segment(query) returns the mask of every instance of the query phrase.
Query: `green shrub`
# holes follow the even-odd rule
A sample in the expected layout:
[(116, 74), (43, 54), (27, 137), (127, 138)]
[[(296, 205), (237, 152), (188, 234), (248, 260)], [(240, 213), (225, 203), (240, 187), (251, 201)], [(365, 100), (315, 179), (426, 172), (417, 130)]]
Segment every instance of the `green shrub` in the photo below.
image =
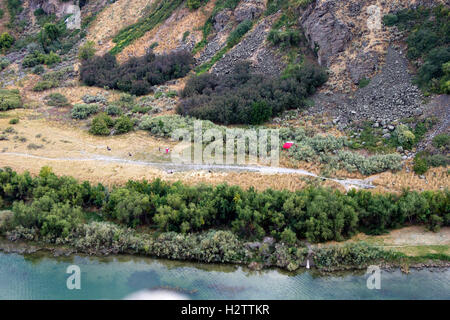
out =
[(117, 119), (114, 126), (115, 132), (117, 134), (123, 134), (129, 132), (133, 129), (134, 125), (134, 123), (130, 118), (125, 116), (121, 116), (121, 117)]
[(49, 80), (42, 80), (44, 81), (39, 81), (33, 88), (32, 90), (37, 92), (44, 91), (49, 89), (54, 88), (58, 86), (58, 82)]
[(10, 61), (6, 58), (0, 57), (0, 71), (4, 70), (4, 69), (10, 65)]
[(29, 68), (37, 66), (41, 64), (44, 64), (50, 66), (56, 63), (59, 63), (61, 60), (60, 56), (52, 51), (48, 54), (44, 54), (38, 51), (34, 51), (26, 56), (25, 57), (22, 62), (23, 67)]
[(3, 51), (10, 48), (14, 43), (15, 40), (14, 39), (9, 33), (5, 32), (0, 35), (0, 51)]
[(363, 88), (369, 85), (370, 83), (370, 79), (362, 78), (359, 82), (358, 84), (359, 88)]
[(9, 124), (14, 125), (19, 123), (19, 119), (18, 118), (14, 118), (10, 120), (9, 123)]
[(384, 16), (382, 20), (385, 25), (390, 27), (391, 26), (395, 25), (398, 21), (398, 19), (397, 15), (393, 14), (388, 14)]
[(427, 93), (433, 92), (440, 93), (445, 93), (450, 91), (450, 74), (445, 72), (444, 65), (450, 61), (449, 32), (449, 25), (448, 18), (450, 11), (448, 7), (441, 4), (431, 8), (427, 8), (423, 6), (419, 6), (413, 9), (406, 9), (398, 11), (395, 15), (390, 14), (383, 18), (384, 23), (389, 26), (396, 25), (399, 29), (408, 33), (408, 58), (416, 62), (420, 67), (416, 79), (417, 84)]
[(0, 111), (4, 111), (12, 109), (21, 108), (22, 106), (22, 102), (19, 90), (12, 90), (0, 89)]
[(182, 37), (183, 43), (185, 41), (190, 34), (190, 31), (185, 31), (183, 34), (183, 39)]
[(65, 30), (65, 24), (61, 24), (45, 23), (39, 34), (39, 39), (43, 47), (45, 48), (49, 46), (63, 34)]
[(111, 89), (116, 89), (136, 95), (143, 95), (152, 92), (154, 85), (158, 85), (170, 80), (183, 77), (190, 71), (193, 60), (191, 54), (184, 50), (162, 55), (156, 55), (150, 52), (142, 57), (131, 59), (121, 64), (117, 62), (116, 57), (109, 54), (102, 56), (96, 56), (88, 60), (83, 60), (80, 69), (80, 76), (83, 83), (90, 86), (107, 87)]
[(63, 95), (59, 93), (53, 93), (48, 95), (43, 99), (45, 100), (47, 105), (52, 106), (61, 107), (68, 106), (69, 104), (68, 99)]
[(96, 50), (95, 47), (95, 43), (92, 41), (87, 41), (84, 45), (80, 46), (78, 53), (78, 58), (81, 60), (87, 60), (91, 58), (95, 55)]
[[(346, 193), (331, 189), (311, 187), (293, 192), (270, 190), (259, 192), (254, 189), (243, 190), (239, 187), (226, 185), (210, 186), (206, 185), (190, 186), (158, 180), (149, 181), (129, 181), (125, 186), (113, 187), (107, 191), (105, 187), (81, 183), (72, 178), (55, 176), (48, 167), (43, 167), (38, 177), (33, 177), (28, 173), (18, 174), (7, 168), (0, 171), (0, 197), (7, 206), (13, 206), (15, 226), (36, 229), (37, 235), (44, 229), (45, 236), (51, 235), (49, 241), (54, 241), (54, 237), (76, 227), (80, 209), (95, 206), (101, 210), (102, 217), (129, 226), (144, 226), (154, 228), (159, 232), (170, 231), (185, 233), (210, 230), (218, 227), (236, 232), (226, 232), (202, 239), (206, 241), (191, 243), (201, 251), (209, 250), (224, 239), (237, 239), (236, 236), (252, 239), (270, 235), (285, 242), (295, 243), (295, 238), (316, 242), (336, 240), (341, 241), (361, 231), (377, 234), (409, 224), (423, 224), (434, 231), (443, 226), (450, 226), (450, 194), (449, 190), (441, 191), (412, 192), (405, 190), (402, 194), (380, 193), (354, 189)], [(336, 249), (339, 251), (325, 251), (317, 257), (316, 264), (331, 267), (337, 258), (342, 265), (352, 264), (363, 264), (368, 261), (353, 250)], [(279, 263), (287, 266), (290, 262), (285, 263), (288, 246), (279, 250)], [(165, 235), (155, 243), (165, 242), (167, 237), (177, 242), (178, 234)], [(307, 252), (294, 250), (293, 255), (299, 258), (305, 258)], [(120, 233), (109, 238), (119, 242)], [(89, 238), (89, 234), (83, 234), (76, 239)], [(201, 235), (193, 234), (185, 237), (196, 237)], [(361, 248), (362, 253), (368, 249)], [(58, 218), (53, 220), (53, 214)]]
[(96, 104), (75, 104), (72, 109), (71, 112), (71, 117), (74, 119), (87, 119), (89, 116), (98, 112), (98, 105)]
[(279, 45), (283, 46), (281, 47), (298, 46), (304, 39), (300, 31), (292, 29), (282, 30), (272, 29), (269, 33), (267, 38), (274, 46)]
[(187, 0), (187, 7), (192, 10), (195, 10), (202, 6), (201, 0)]
[(48, 54), (44, 55), (44, 60), (43, 60), (45, 65), (50, 66), (56, 63), (62, 62), (60, 56), (52, 51)]
[(297, 237), (295, 233), (289, 228), (286, 228), (281, 234), (281, 241), (287, 244), (294, 245), (297, 241)]
[(58, 82), (62, 82), (66, 80), (70, 77), (74, 75), (74, 70), (72, 66), (68, 66), (70, 67), (65, 67), (53, 72), (50, 72), (46, 73), (42, 76), (43, 80)]
[(449, 165), (450, 161), (449, 157), (445, 155), (437, 154), (433, 155), (432, 155), (426, 158), (427, 163), (431, 166), (434, 167), (445, 167)]
[(106, 109), (106, 113), (111, 116), (115, 116), (122, 115), (123, 113), (122, 109), (117, 105), (115, 104), (110, 104), (112, 105), (108, 105)]
[(102, 113), (102, 114), (97, 115), (92, 121), (91, 126), (89, 130), (90, 133), (94, 135), (100, 135), (105, 136), (110, 134), (110, 127), (113, 125), (114, 121), (107, 115)]
[(433, 138), (432, 143), (433, 146), (438, 149), (445, 149), (450, 147), (450, 135), (446, 134), (447, 133), (443, 133), (438, 135), (437, 135)]
[(398, 125), (394, 133), (397, 139), (399, 145), (406, 149), (411, 149), (414, 144), (416, 140), (416, 139), (415, 135), (411, 132), (407, 126), (403, 125)]
[(425, 174), (428, 171), (429, 167), (427, 162), (425, 158), (420, 155), (416, 155), (414, 159), (414, 162), (413, 169), (416, 174), (421, 175)]
[(316, 249), (314, 253), (314, 263), (320, 268), (329, 269), (346, 266), (357, 266), (361, 268), (367, 267), (368, 265), (380, 260), (388, 258), (393, 254), (388, 252), (378, 247), (363, 243), (349, 243), (349, 244), (338, 246), (327, 246)]
[(41, 65), (37, 65), (37, 66), (33, 68), (32, 73), (38, 75), (39, 75), (45, 72), (45, 68)]
[[(305, 98), (315, 92), (316, 88), (326, 82), (327, 74), (319, 67), (312, 65), (299, 66), (291, 69), (289, 73), (282, 76), (270, 76), (252, 73), (249, 61), (244, 61), (235, 65), (233, 71), (221, 78), (213, 74), (203, 74), (189, 78), (181, 94), (182, 99), (177, 106), (177, 112), (182, 115), (186, 115), (223, 124), (245, 124), (258, 123), (289, 109), (305, 107)], [(258, 110), (263, 112), (261, 116), (257, 115)]]

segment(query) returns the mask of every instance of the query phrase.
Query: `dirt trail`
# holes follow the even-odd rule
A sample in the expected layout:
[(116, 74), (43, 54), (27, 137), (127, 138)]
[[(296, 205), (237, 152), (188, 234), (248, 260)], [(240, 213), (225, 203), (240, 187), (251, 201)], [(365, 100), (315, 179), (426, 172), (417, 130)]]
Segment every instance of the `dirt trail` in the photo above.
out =
[(151, 167), (171, 173), (176, 172), (201, 171), (203, 170), (233, 172), (255, 172), (263, 174), (290, 174), (303, 175), (332, 181), (341, 185), (347, 190), (352, 188), (371, 189), (375, 187), (371, 184), (371, 178), (362, 180), (358, 179), (337, 179), (321, 177), (315, 174), (305, 170), (276, 167), (260, 166), (218, 165), (219, 164), (185, 164), (169, 162), (154, 162), (124, 159), (115, 157), (93, 154), (78, 158), (70, 157), (65, 157), (53, 158), (22, 153), (12, 152), (5, 152), (0, 155), (5, 156), (31, 158), (49, 161), (67, 161), (71, 162), (90, 161), (97, 161), (107, 163), (113, 163), (137, 165), (142, 165)]

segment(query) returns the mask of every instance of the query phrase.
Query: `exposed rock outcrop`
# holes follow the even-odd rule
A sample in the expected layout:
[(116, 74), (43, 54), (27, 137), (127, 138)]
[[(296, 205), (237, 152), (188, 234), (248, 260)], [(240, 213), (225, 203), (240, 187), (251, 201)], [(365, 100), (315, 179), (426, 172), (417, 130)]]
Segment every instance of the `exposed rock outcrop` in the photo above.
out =
[(212, 72), (216, 74), (221, 75), (228, 73), (232, 70), (237, 62), (245, 60), (251, 60), (255, 72), (267, 74), (279, 74), (283, 67), (283, 64), (274, 49), (266, 45), (265, 42), (268, 33), (273, 23), (276, 19), (276, 16), (272, 16), (264, 19), (250, 31), (243, 40), (232, 49), (224, 55), (224, 57), (216, 63), (212, 69)]
[(331, 62), (331, 58), (338, 53), (344, 50), (344, 49), (352, 38), (350, 28), (336, 16), (335, 11), (336, 2), (331, 1), (321, 3), (317, 2), (309, 7), (303, 15), (300, 20), (310, 44), (311, 48), (317, 52), (318, 60), (319, 64), (323, 66), (329, 66)]
[(234, 15), (237, 22), (241, 22), (245, 20), (253, 20), (260, 17), (264, 11), (265, 10), (265, 6), (264, 1), (260, 0), (243, 0), (237, 7), (234, 12)]

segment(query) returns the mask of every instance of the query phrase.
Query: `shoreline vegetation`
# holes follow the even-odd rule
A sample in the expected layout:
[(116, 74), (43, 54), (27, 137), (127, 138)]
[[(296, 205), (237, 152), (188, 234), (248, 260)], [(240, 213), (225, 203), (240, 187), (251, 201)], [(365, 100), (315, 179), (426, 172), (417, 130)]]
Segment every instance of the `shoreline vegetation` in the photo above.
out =
[(19, 174), (8, 168), (0, 169), (0, 231), (0, 237), (12, 242), (26, 241), (42, 248), (51, 247), (92, 255), (133, 254), (167, 259), (209, 263), (225, 263), (246, 265), (255, 270), (274, 267), (294, 271), (308, 263), (323, 271), (359, 269), (375, 263), (384, 266), (450, 266), (450, 256), (446, 253), (427, 253), (414, 257), (364, 242), (329, 245), (323, 242), (345, 240), (362, 231), (369, 234), (380, 234), (409, 225), (423, 225), (436, 232), (442, 226), (450, 226), (450, 192), (440, 191), (411, 192), (406, 190), (401, 195), (383, 194), (352, 190), (346, 193), (324, 188), (309, 188), (295, 192), (267, 190), (263, 192), (226, 185), (213, 187), (208, 185), (186, 186), (179, 182), (171, 183), (160, 181), (130, 181), (124, 186), (117, 186), (110, 189), (100, 184), (80, 183), (72, 177), (57, 177), (49, 167), (43, 167), (38, 177), (32, 177), (29, 173)]

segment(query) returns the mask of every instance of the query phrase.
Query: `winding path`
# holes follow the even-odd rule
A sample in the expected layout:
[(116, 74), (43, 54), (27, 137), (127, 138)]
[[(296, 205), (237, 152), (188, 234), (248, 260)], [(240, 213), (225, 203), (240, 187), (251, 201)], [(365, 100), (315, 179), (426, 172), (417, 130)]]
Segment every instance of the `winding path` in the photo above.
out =
[(368, 189), (374, 188), (372, 181), (373, 177), (365, 179), (347, 179), (329, 178), (323, 177), (302, 169), (295, 169), (279, 167), (274, 167), (251, 165), (244, 166), (234, 165), (202, 164), (191, 164), (167, 162), (151, 162), (136, 160), (131, 160), (108, 156), (92, 154), (87, 157), (80, 158), (68, 157), (53, 158), (28, 154), (26, 153), (2, 152), (0, 156), (10, 156), (30, 158), (52, 161), (71, 161), (75, 162), (88, 161), (98, 161), (108, 163), (115, 163), (135, 165), (142, 165), (156, 168), (166, 172), (181, 172), (207, 170), (215, 171), (248, 172), (255, 172), (265, 174), (294, 174), (308, 176), (336, 182), (349, 190), (353, 188)]

